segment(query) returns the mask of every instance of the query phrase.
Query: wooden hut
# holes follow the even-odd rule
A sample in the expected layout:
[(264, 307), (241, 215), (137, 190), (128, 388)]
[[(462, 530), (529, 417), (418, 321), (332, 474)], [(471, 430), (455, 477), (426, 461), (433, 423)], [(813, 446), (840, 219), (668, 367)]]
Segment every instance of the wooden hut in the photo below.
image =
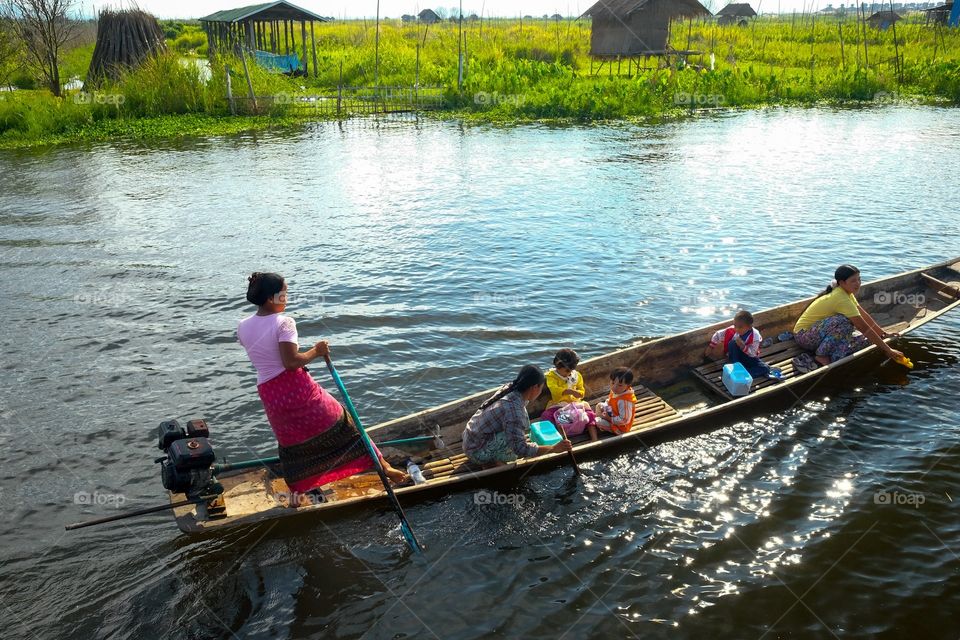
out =
[(432, 24), (439, 23), (441, 20), (440, 16), (434, 11), (431, 9), (425, 9), (418, 14), (419, 22), (426, 24)]
[(747, 3), (732, 3), (727, 5), (715, 14), (718, 25), (724, 25), (737, 24), (741, 26), (747, 26), (749, 19), (757, 16), (756, 11)]
[[(220, 52), (252, 52), (261, 66), (293, 74), (309, 74), (308, 46), (312, 52), (313, 70), (317, 76), (317, 56), (313, 26), (315, 22), (325, 22), (329, 20), (283, 0), (273, 2), (220, 11), (199, 19), (207, 35), (209, 55), (213, 56)], [(308, 23), (310, 44), (308, 45)], [(296, 29), (297, 22), (300, 28)]]
[(668, 43), (671, 21), (711, 15), (710, 11), (697, 0), (600, 0), (582, 15), (592, 17), (591, 55), (598, 58), (623, 58), (666, 55), (668, 51)]
[(872, 28), (880, 30), (886, 30), (895, 22), (902, 19), (902, 16), (891, 10), (885, 10), (883, 11), (878, 11), (867, 18), (867, 22)]
[(926, 24), (938, 24), (947, 25), (950, 20), (954, 6), (954, 2), (949, 2), (944, 4), (925, 10), (926, 16)]

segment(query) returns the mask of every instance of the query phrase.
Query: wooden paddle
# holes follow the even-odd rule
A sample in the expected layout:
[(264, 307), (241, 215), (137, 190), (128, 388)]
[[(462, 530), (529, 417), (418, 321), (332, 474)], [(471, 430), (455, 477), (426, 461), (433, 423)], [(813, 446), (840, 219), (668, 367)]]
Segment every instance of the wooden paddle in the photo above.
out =
[(404, 512), (392, 488), (377, 454), (369, 437), (366, 433), (350, 397), (340, 377), (328, 354), (325, 359), (328, 368), (334, 381), (345, 401), (346, 407), (355, 424), (368, 453), (373, 461), (376, 470), (391, 503), (399, 518), (403, 535), (413, 552), (420, 553), (423, 549), (414, 534), (408, 522)]
[[(573, 467), (577, 476), (583, 476), (571, 448), (571, 450), (567, 452)], [(561, 426), (558, 422), (557, 427), (564, 440), (569, 440), (562, 425)]]

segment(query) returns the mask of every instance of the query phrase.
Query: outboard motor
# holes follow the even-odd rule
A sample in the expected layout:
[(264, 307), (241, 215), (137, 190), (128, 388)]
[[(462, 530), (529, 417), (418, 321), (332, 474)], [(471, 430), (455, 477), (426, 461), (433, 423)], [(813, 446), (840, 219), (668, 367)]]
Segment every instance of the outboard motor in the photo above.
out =
[(190, 499), (222, 493), (224, 488), (216, 480), (213, 474), (213, 465), (215, 461), (215, 452), (209, 440), (209, 430), (204, 420), (190, 420), (185, 431), (176, 420), (161, 423), (158, 430), (158, 447), (166, 454), (156, 460), (161, 466), (161, 477), (164, 488), (175, 493), (183, 493)]

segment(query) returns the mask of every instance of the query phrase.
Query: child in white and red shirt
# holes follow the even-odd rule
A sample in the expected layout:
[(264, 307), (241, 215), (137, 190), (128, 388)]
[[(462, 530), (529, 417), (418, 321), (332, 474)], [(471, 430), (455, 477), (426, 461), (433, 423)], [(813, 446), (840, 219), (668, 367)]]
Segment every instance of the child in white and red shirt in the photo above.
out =
[(705, 351), (706, 356), (713, 359), (718, 359), (726, 355), (728, 360), (733, 363), (741, 363), (753, 377), (774, 377), (779, 378), (779, 370), (772, 369), (760, 359), (760, 352), (762, 337), (759, 331), (753, 327), (753, 317), (751, 313), (745, 310), (740, 310), (736, 315), (732, 326), (719, 330), (713, 335), (709, 344)]

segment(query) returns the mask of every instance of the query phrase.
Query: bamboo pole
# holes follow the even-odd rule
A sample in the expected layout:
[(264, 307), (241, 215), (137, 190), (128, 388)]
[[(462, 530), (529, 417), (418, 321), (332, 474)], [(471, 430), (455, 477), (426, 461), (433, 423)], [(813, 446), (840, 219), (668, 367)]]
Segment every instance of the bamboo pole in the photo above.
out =
[(811, 55), (810, 59), (811, 69), (811, 85), (815, 90), (815, 39), (816, 35), (815, 30), (815, 21), (816, 15), (812, 13), (811, 20)]
[(463, 44), (462, 15), (462, 0), (460, 0), (458, 19), (458, 91), (462, 91), (463, 79)]
[(377, 0), (376, 11), (377, 11), (376, 18), (375, 45), (375, 59), (374, 82), (375, 91), (379, 86), (379, 54), (380, 32), (380, 2)]
[(843, 33), (842, 29), (842, 25), (838, 20), (838, 28), (839, 38), (841, 50), (841, 61), (842, 69), (844, 72), (846, 67), (845, 62), (845, 53)]
[(892, 26), (895, 50), (895, 59), (896, 63), (895, 67), (897, 72), (898, 80), (898, 86), (902, 85), (903, 79), (897, 35), (895, 14), (893, 11), (893, 4), (891, 0), (890, 4), (892, 17)]
[(241, 51), (241, 58), (243, 65), (248, 87), (248, 95), (251, 101), (255, 113), (259, 113), (259, 110), (248, 67), (246, 58), (247, 56), (245, 51)]
[(314, 73), (314, 78), (318, 78), (318, 67), (317, 50), (315, 38), (315, 30), (314, 21), (310, 20), (310, 25), (311, 43)]
[(236, 107), (234, 98), (232, 90), (232, 83), (230, 70), (230, 66), (226, 64), (225, 68), (226, 74), (226, 87), (227, 97), (231, 113), (234, 117), (236, 114)]
[(306, 20), (301, 20), (301, 37), (303, 56), (303, 69), (305, 77), (309, 75), (309, 64), (307, 54), (306, 24)]
[(861, 7), (863, 11), (862, 20), (863, 41), (864, 55), (864, 65), (868, 72), (869, 70), (868, 46), (867, 39), (867, 32), (866, 27), (867, 27), (865, 11), (865, 6), (861, 3)]
[(343, 78), (343, 63), (342, 58), (340, 62), (339, 73), (338, 86), (337, 109), (337, 113), (338, 119), (341, 114), (342, 100)]

